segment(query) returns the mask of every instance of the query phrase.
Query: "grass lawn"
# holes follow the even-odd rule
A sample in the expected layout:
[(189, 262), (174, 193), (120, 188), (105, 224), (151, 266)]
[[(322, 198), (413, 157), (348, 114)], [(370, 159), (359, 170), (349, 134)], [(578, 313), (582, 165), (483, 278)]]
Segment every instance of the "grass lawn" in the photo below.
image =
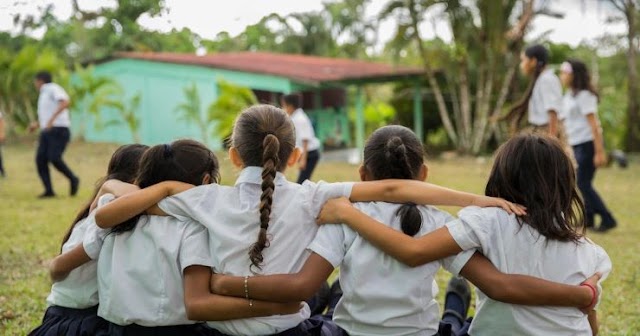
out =
[[(76, 212), (91, 195), (94, 182), (104, 173), (110, 155), (117, 146), (111, 145), (73, 143), (67, 151), (66, 160), (73, 170), (80, 175), (82, 181), (80, 193), (75, 199), (68, 196), (68, 183), (60, 174), (52, 172), (55, 188), (59, 196), (51, 200), (36, 200), (35, 196), (43, 191), (35, 169), (34, 157), (35, 144), (22, 144), (3, 147), (3, 155), (9, 178), (0, 179), (0, 335), (24, 335), (39, 324), (45, 310), (45, 300), (51, 286), (44, 266), (45, 261), (53, 257), (59, 252), (61, 239)], [(602, 335), (640, 335), (640, 322), (638, 315), (640, 308), (640, 225), (635, 222), (640, 216), (640, 193), (639, 186), (640, 168), (636, 159), (631, 169), (623, 170), (616, 168), (607, 169), (600, 172), (597, 179), (597, 187), (619, 220), (619, 227), (606, 235), (590, 234), (591, 238), (606, 249), (613, 261), (614, 271), (604, 285), (604, 299), (599, 308)], [(482, 192), (491, 163), (488, 159), (453, 159), (446, 161), (430, 161), (430, 182), (477, 193)], [(320, 163), (314, 178), (330, 181), (357, 180), (356, 167), (337, 163)], [(225, 155), (221, 153), (223, 183), (232, 184), (237, 173), (230, 165)], [(440, 287), (444, 289), (448, 276), (442, 270), (439, 276)]]

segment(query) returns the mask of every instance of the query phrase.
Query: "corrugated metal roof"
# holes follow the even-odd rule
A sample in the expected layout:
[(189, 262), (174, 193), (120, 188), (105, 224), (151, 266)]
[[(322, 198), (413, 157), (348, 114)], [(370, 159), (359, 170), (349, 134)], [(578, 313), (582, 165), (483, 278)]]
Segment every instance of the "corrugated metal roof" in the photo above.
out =
[(195, 65), (246, 72), (272, 75), (284, 77), (299, 82), (316, 85), (328, 82), (344, 82), (362, 80), (391, 79), (399, 77), (415, 76), (425, 74), (421, 68), (393, 66), (388, 64), (347, 59), (322, 57), (294, 54), (282, 54), (262, 52), (237, 52), (209, 54), (201, 56), (193, 54), (145, 52), (123, 52), (115, 54), (115, 58), (127, 58), (161, 62)]

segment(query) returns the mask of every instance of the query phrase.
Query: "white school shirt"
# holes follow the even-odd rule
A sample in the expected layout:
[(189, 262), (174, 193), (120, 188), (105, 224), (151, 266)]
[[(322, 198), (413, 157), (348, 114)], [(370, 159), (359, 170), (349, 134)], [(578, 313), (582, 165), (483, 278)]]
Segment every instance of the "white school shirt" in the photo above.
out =
[(563, 97), (563, 109), (564, 123), (569, 144), (573, 146), (595, 140), (594, 139), (592, 131), (587, 119), (587, 115), (592, 114), (597, 114), (597, 107), (598, 99), (593, 93), (587, 90), (582, 90), (575, 95), (570, 89)]
[[(478, 249), (503, 273), (528, 275), (556, 282), (575, 285), (580, 283), (597, 272), (602, 274), (601, 282), (607, 277), (612, 268), (611, 261), (603, 248), (584, 238), (578, 244), (547, 239), (527, 224), (520, 225), (515, 217), (498, 208), (489, 208), (467, 207), (459, 212), (459, 219), (446, 224), (450, 233), (462, 249)], [(469, 334), (474, 336), (491, 335), (552, 335), (556, 336), (591, 335), (591, 329), (586, 315), (576, 308), (569, 307), (531, 306), (515, 305), (494, 301), (477, 289), (476, 311)]]
[(207, 229), (192, 221), (160, 216), (141, 216), (133, 230), (118, 234), (108, 234), (104, 240), (98, 259), (98, 283), (100, 303), (98, 310), (98, 315), (108, 321), (120, 325), (136, 324), (149, 327), (193, 324), (197, 322), (188, 319), (184, 302), (183, 270), (192, 265), (212, 266), (209, 251)]
[(320, 147), (320, 141), (316, 136), (311, 122), (307, 115), (302, 109), (298, 108), (292, 113), (291, 118), (295, 128), (296, 138), (296, 147), (303, 149), (303, 141), (306, 140), (308, 141), (307, 150), (309, 151), (318, 150)]
[[(475, 252), (470, 250), (454, 256), (413, 268), (405, 265), (378, 249), (345, 225), (323, 225), (320, 229), (309, 249), (323, 257), (335, 267), (340, 266), (340, 282), (344, 294), (337, 305), (332, 319), (350, 335), (421, 335), (430, 336), (437, 333), (441, 314), (435, 297), (439, 290), (434, 278), (441, 265), (455, 275)], [(400, 219), (395, 213), (401, 205), (381, 202), (355, 203), (354, 206), (371, 217), (397, 230), (402, 232)], [(446, 222), (454, 218), (447, 213), (430, 206), (418, 206), (423, 222), (416, 238), (444, 226)]]
[[(253, 275), (248, 252), (257, 239), (260, 230), (259, 211), (262, 167), (248, 167), (243, 169), (233, 187), (214, 184), (199, 186), (163, 200), (157, 205), (166, 213), (179, 218), (190, 218), (206, 226), (209, 232), (209, 244), (215, 272), (238, 276)], [(264, 261), (262, 271), (252, 268), (262, 274), (271, 274), (294, 273), (300, 271), (310, 252), (306, 249), (312, 241), (318, 229), (315, 220), (325, 202), (329, 199), (344, 196), (350, 196), (353, 183), (315, 183), (307, 181), (301, 185), (287, 181), (283, 174), (277, 173), (274, 183), (275, 187), (269, 226), (267, 232), (271, 245), (263, 250)], [(297, 314), (208, 322), (210, 326), (226, 334), (237, 335), (260, 335), (275, 334), (294, 327), (309, 317), (310, 311), (306, 304)]]
[[(55, 83), (46, 83), (41, 86), (38, 99), (37, 111), (39, 124), (41, 129), (44, 129), (55, 112), (58, 108), (60, 101), (69, 100), (69, 96), (65, 90), (59, 85)], [(70, 127), (71, 125), (69, 111), (66, 107), (57, 117), (53, 122), (53, 127)]]
[(531, 98), (528, 105), (528, 122), (533, 125), (542, 126), (549, 123), (549, 110), (553, 110), (558, 114), (558, 118), (561, 119), (562, 97), (562, 87), (559, 79), (550, 68), (543, 71), (539, 76), (534, 86)]
[[(97, 265), (96, 261), (92, 260), (74, 269), (64, 280), (53, 283), (50, 294), (46, 299), (48, 306), (57, 306), (78, 309), (84, 309), (98, 305)], [(95, 210), (89, 216), (81, 220), (75, 225), (67, 242), (63, 243), (62, 253), (68, 252), (77, 246), (83, 243), (85, 236), (90, 234), (91, 230), (90, 228), (96, 226), (95, 221)]]

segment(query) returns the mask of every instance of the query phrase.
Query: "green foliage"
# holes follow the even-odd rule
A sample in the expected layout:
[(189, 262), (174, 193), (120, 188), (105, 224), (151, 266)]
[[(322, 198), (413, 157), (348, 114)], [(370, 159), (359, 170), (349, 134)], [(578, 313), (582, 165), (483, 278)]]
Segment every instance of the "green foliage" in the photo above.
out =
[[(369, 101), (364, 107), (365, 134), (370, 134), (378, 128), (387, 125), (394, 120), (396, 113), (395, 107), (383, 101)], [(353, 107), (349, 109), (349, 118), (352, 123), (355, 123), (356, 117), (356, 109)]]
[(246, 108), (257, 103), (257, 99), (251, 89), (234, 85), (219, 78), (217, 82), (218, 92), (218, 99), (210, 105), (208, 109), (208, 121), (216, 121), (214, 136), (228, 137), (232, 132), (234, 122), (238, 114)]
[(139, 133), (141, 124), (136, 112), (138, 111), (141, 100), (141, 95), (139, 92), (127, 99), (121, 93), (108, 99), (103, 102), (104, 107), (113, 109), (119, 118), (107, 120), (103, 122), (101, 118), (96, 118), (96, 128), (101, 129), (124, 124), (130, 130), (134, 143), (140, 143), (141, 139)]
[(201, 107), (202, 103), (198, 91), (196, 84), (192, 82), (192, 85), (184, 88), (183, 91), (185, 97), (185, 101), (177, 106), (176, 105), (175, 111), (179, 113), (179, 120), (194, 124), (199, 128), (201, 139), (205, 145), (208, 141), (208, 130), (210, 121), (208, 117), (202, 113), (202, 109)]

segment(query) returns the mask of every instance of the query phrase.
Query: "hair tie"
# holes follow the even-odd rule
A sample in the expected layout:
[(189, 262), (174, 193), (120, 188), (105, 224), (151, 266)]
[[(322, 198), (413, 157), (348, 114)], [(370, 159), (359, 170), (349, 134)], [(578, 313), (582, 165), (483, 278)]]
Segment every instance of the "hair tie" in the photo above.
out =
[(164, 144), (164, 157), (167, 158), (172, 156), (172, 152), (171, 145), (169, 144)]
[(563, 62), (560, 67), (560, 71), (563, 72), (570, 74), (573, 73), (573, 69), (571, 64), (568, 62)]

